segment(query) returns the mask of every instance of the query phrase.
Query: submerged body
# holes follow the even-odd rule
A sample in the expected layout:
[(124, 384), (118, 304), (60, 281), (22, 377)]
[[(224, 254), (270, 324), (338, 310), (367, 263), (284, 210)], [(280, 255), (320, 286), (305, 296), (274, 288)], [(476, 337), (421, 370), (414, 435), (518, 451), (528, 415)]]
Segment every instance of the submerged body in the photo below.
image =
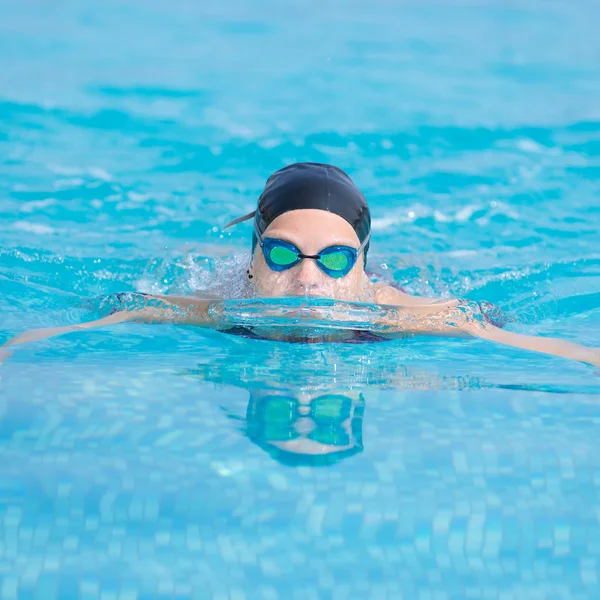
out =
[[(318, 336), (318, 341), (371, 341), (416, 335), (478, 337), (511, 346), (576, 360), (600, 367), (600, 350), (557, 339), (528, 336), (504, 330), (460, 300), (416, 297), (393, 286), (372, 281), (365, 268), (370, 238), (370, 213), (365, 199), (345, 173), (332, 166), (304, 163), (288, 167), (274, 174), (268, 181), (255, 212), (234, 222), (255, 216), (252, 253), (247, 272), (247, 295), (259, 298), (290, 298), (330, 299), (343, 302), (373, 304), (381, 308), (370, 324), (371, 335), (367, 327), (359, 333), (343, 328)], [(222, 319), (222, 301), (207, 294), (203, 297), (147, 296), (142, 308), (116, 312), (104, 318), (84, 324), (30, 331), (9, 340), (4, 346), (10, 346), (70, 332), (128, 321), (183, 323), (223, 330), (232, 330)], [(295, 337), (277, 331), (259, 332), (248, 330), (230, 332), (279, 339), (289, 339)]]
[[(369, 342), (418, 335), (462, 337), (478, 337), (511, 346), (576, 360), (600, 367), (600, 350), (557, 339), (523, 335), (501, 329), (472, 309), (474, 305), (457, 300), (423, 298), (407, 294), (401, 290), (385, 284), (373, 283), (366, 274), (360, 263), (356, 263), (351, 279), (339, 288), (332, 289), (310, 263), (305, 261), (288, 272), (286, 277), (271, 275), (260, 254), (256, 254), (249, 266), (248, 290), (258, 297), (277, 299), (292, 296), (314, 300), (332, 298), (342, 305), (346, 302), (371, 302), (381, 309), (370, 324), (371, 330), (332, 329), (316, 337), (296, 336), (276, 329), (260, 330), (231, 326), (222, 317), (223, 300), (212, 297), (146, 295), (144, 304), (134, 310), (121, 310), (101, 319), (81, 324), (35, 330), (23, 333), (8, 341), (4, 346), (11, 346), (63, 334), (130, 321), (150, 323), (175, 323), (207, 327), (250, 337), (296, 341), (326, 341)], [(303, 218), (302, 214), (297, 214), (294, 231)], [(314, 319), (319, 317), (318, 305), (312, 312)], [(305, 215), (310, 221), (311, 215)]]

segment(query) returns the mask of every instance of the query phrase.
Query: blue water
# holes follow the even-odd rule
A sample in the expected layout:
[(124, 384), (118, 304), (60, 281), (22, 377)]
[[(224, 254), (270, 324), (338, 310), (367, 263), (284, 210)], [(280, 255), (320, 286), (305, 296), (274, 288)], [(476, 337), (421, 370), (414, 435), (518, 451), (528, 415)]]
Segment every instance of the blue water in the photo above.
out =
[[(187, 293), (205, 288), (211, 273), (223, 284), (224, 276), (246, 260), (250, 233), (247, 223), (221, 234), (221, 225), (251, 209), (269, 173), (295, 160), (331, 161), (349, 172), (370, 200), (374, 221), (370, 266), (418, 294), (492, 301), (508, 313), (512, 330), (600, 345), (600, 49), (598, 2), (486, 1), (337, 2), (136, 2), (67, 0), (51, 3), (0, 3), (0, 342), (31, 328), (77, 323), (97, 316), (104, 297), (117, 291)], [(0, 599), (187, 598), (535, 599), (600, 597), (600, 456), (598, 448), (600, 380), (593, 367), (474, 340), (416, 339), (379, 344), (289, 344), (245, 339), (188, 327), (125, 324), (20, 346), (0, 368)], [(282, 398), (348, 409), (347, 427), (317, 430), (331, 442), (329, 460), (278, 451), (269, 440), (287, 430), (279, 412), (259, 412)]]

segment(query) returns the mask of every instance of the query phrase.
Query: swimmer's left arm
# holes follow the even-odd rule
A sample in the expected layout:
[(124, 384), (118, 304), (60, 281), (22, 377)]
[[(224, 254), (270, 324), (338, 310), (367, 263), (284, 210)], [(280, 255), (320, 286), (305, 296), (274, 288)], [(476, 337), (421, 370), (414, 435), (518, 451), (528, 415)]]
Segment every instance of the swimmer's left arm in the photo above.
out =
[(600, 367), (600, 348), (590, 347), (556, 338), (542, 337), (521, 334), (505, 330), (485, 321), (481, 321), (470, 316), (468, 311), (463, 310), (465, 304), (457, 299), (408, 307), (388, 306), (389, 313), (383, 322), (388, 328), (389, 334), (412, 335), (436, 335), (457, 337), (472, 336), (509, 346), (579, 361)]
[(589, 364), (600, 368), (600, 348), (591, 347), (556, 338), (533, 336), (521, 334), (501, 329), (490, 324), (476, 322), (468, 323), (460, 324), (460, 329), (469, 335), (505, 345), (537, 352), (569, 359)]
[(380, 283), (381, 284), (373, 284), (373, 291), (374, 291), (377, 305), (378, 304), (404, 306), (420, 306), (435, 303), (441, 301), (438, 299), (411, 295), (389, 285)]
[(389, 314), (382, 323), (389, 327), (388, 332), (392, 337), (396, 334), (405, 335), (436, 335), (458, 337), (471, 336), (510, 346), (578, 361), (600, 367), (600, 348), (595, 348), (556, 338), (532, 336), (501, 329), (491, 323), (474, 318), (465, 307), (465, 303), (458, 300), (444, 300), (431, 303), (411, 306), (388, 306)]

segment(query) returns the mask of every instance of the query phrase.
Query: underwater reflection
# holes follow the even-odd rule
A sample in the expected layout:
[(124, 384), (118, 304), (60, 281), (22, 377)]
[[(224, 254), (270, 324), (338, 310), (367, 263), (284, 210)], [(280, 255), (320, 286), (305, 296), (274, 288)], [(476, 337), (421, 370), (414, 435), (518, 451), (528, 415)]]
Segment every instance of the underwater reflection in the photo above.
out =
[(275, 344), (270, 342), (236, 341), (206, 362), (181, 374), (219, 385), (230, 386), (248, 391), (246, 404), (235, 406), (235, 400), (222, 407), (225, 414), (237, 423), (241, 432), (254, 444), (280, 463), (291, 466), (325, 466), (359, 455), (369, 443), (363, 439), (364, 420), (368, 402), (379, 402), (380, 391), (392, 389), (401, 392), (411, 390), (465, 390), (489, 387), (477, 377), (442, 374), (436, 370), (402, 364), (386, 345), (366, 345), (349, 349), (334, 345)]
[(281, 463), (294, 465), (307, 464), (314, 466), (321, 464), (329, 464), (355, 455), (363, 450), (362, 435), (365, 402), (362, 393), (349, 391), (345, 393), (336, 392), (312, 394), (306, 391), (294, 394), (290, 391), (280, 392), (270, 391), (251, 391), (246, 414), (246, 434), (251, 441)]

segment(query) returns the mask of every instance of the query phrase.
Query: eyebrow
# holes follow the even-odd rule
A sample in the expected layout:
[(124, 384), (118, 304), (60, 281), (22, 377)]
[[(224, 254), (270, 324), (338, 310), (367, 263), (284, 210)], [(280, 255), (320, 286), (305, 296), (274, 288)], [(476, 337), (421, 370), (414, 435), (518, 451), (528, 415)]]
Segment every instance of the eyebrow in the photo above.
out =
[[(344, 239), (335, 238), (320, 250), (334, 246), (346, 246), (357, 249), (356, 241), (349, 241), (348, 239)], [(300, 249), (298, 243), (288, 235), (278, 233), (276, 229), (274, 232), (270, 232), (263, 237), (269, 237), (282, 240), (287, 242), (295, 246)]]

